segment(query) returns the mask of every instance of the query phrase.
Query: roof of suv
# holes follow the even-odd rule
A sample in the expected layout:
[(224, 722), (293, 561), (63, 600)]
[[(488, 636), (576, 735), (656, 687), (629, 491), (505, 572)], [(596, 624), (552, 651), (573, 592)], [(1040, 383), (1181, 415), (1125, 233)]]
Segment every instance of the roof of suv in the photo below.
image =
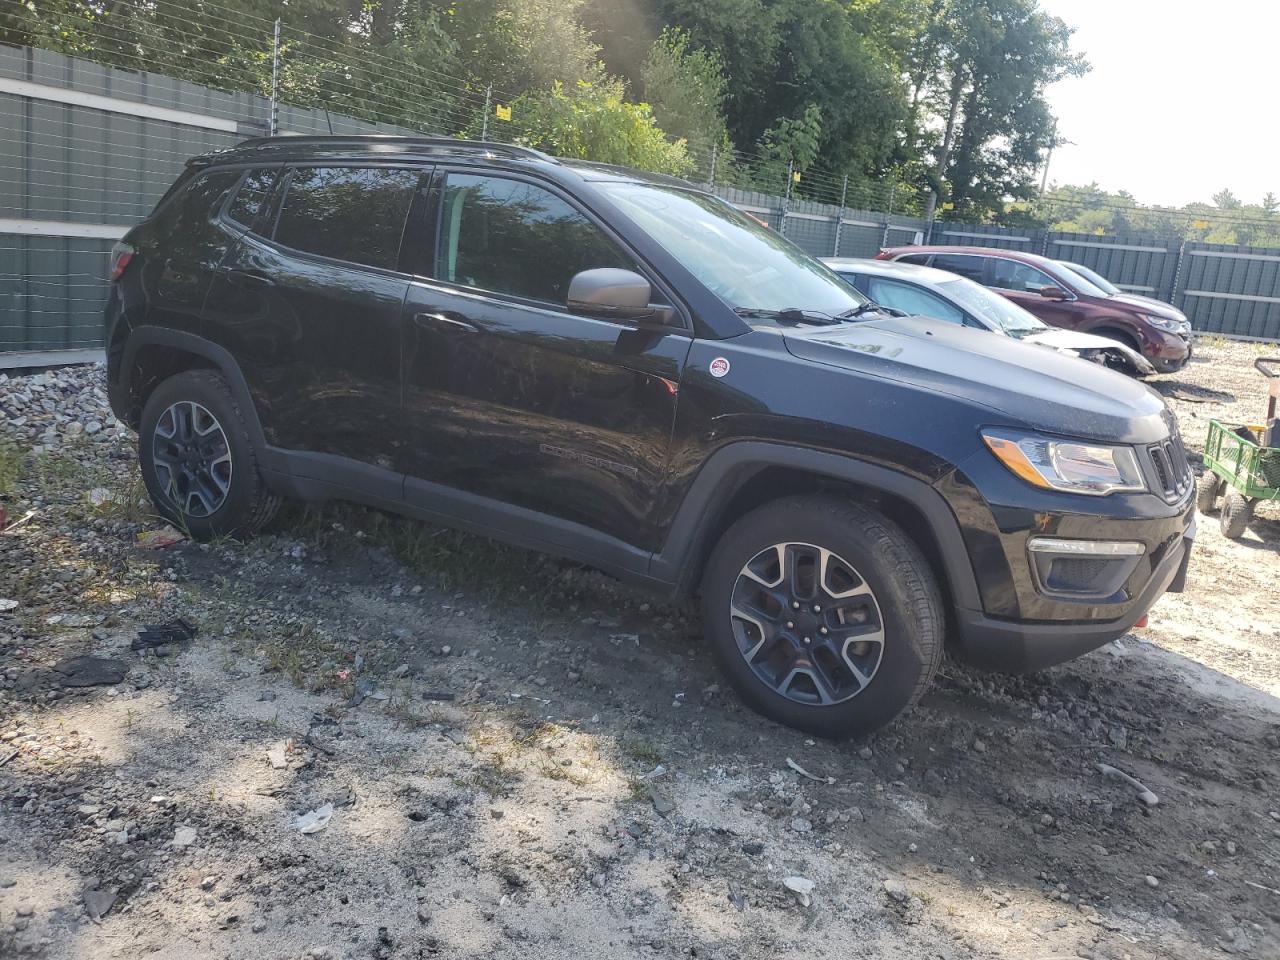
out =
[(193, 158), (192, 163), (207, 164), (256, 160), (285, 161), (318, 159), (389, 158), (436, 160), (449, 157), (482, 160), (498, 163), (515, 162), (544, 167), (547, 171), (571, 171), (584, 181), (644, 182), (687, 189), (700, 189), (696, 185), (669, 175), (641, 171), (621, 166), (569, 159), (563, 160), (529, 147), (511, 144), (440, 137), (389, 135), (315, 136), (283, 135), (246, 140), (228, 149)]

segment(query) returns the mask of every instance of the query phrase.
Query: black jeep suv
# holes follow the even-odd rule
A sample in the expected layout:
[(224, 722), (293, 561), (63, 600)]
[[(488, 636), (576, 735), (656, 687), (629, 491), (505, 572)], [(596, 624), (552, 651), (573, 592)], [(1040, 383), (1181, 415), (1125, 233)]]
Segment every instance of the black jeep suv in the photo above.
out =
[(195, 159), (153, 212), (115, 248), (107, 320), (110, 399), (118, 416), (138, 430), (142, 474), (158, 509), (197, 538), (250, 534), (268, 521), (281, 497), (349, 499), (577, 559), (677, 596), (700, 592), (707, 640), (739, 695), (765, 715), (832, 737), (870, 730), (888, 721), (923, 694), (948, 642), (964, 656), (999, 671), (1029, 670), (1069, 659), (1125, 633), (1166, 589), (1181, 589), (1194, 524), (1193, 483), (1172, 416), (1153, 390), (1093, 364), (929, 318), (887, 316), (800, 249), (719, 199), (676, 179), (546, 156), (523, 148), (428, 138), (292, 138), (252, 140), (230, 151)]

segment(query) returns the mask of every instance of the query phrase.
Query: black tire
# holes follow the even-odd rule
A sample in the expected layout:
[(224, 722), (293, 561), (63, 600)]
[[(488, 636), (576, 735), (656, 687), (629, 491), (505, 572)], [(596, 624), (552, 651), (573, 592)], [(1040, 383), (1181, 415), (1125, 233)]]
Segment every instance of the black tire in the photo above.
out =
[[(139, 427), (139, 458), (144, 482), (157, 510), (177, 528), (198, 541), (207, 541), (221, 537), (250, 537), (269, 522), (279, 508), (281, 500), (267, 488), (259, 470), (256, 453), (247, 428), (245, 418), (226, 381), (220, 374), (207, 370), (191, 370), (174, 375), (157, 386), (145, 403)], [(223, 498), (207, 508), (200, 501), (185, 507), (178, 502), (172, 479), (173, 474), (157, 464), (157, 428), (175, 404), (180, 406), (195, 404), (214, 420), (223, 437), (229, 464), (226, 468), (226, 491), (215, 491)]]
[[(733, 524), (716, 545), (702, 576), (702, 612), (705, 635), (725, 676), (749, 706), (776, 721), (823, 737), (840, 738), (866, 734), (884, 725), (918, 701), (931, 682), (943, 656), (945, 616), (938, 584), (924, 555), (895, 523), (873, 510), (833, 496), (805, 495), (775, 501), (756, 509)], [(821, 704), (796, 702), (760, 677), (740, 646), (741, 619), (729, 613), (746, 566), (782, 544), (826, 549), (871, 590), (883, 637), (878, 660), (868, 682), (846, 700)], [(802, 652), (816, 656), (817, 648)], [(850, 650), (846, 639), (842, 652)]]
[(1246, 498), (1236, 490), (1232, 489), (1226, 493), (1223, 503), (1220, 519), (1220, 525), (1223, 535), (1229, 539), (1235, 540), (1244, 535), (1253, 515), (1255, 502)]
[(1206, 469), (1197, 482), (1196, 506), (1199, 512), (1206, 515), (1216, 512), (1217, 501), (1225, 484), (1223, 480), (1211, 470)]

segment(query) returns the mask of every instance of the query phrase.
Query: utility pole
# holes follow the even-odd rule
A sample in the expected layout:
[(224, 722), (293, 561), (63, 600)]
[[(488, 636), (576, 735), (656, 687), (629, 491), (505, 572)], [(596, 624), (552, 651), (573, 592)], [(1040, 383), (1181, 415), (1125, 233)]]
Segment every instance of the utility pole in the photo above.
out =
[(492, 103), (492, 83), (486, 87), (485, 100), (483, 114), (481, 140), (486, 142), (488, 138), (489, 115), (491, 111)]
[(709, 175), (708, 188), (713, 190), (715, 186), (715, 182), (718, 154), (718, 145), (713, 142), (711, 150), (710, 171)]
[(272, 80), (270, 104), (270, 115), (269, 132), (270, 136), (276, 136), (278, 132), (278, 102), (281, 32), (281, 20), (277, 18), (274, 25), (272, 56)]
[(1043, 201), (1046, 193), (1049, 170), (1053, 154), (1057, 140), (1057, 124), (1055, 119), (1053, 126), (1047, 153), (1042, 173), (1042, 181), (1040, 187), (1040, 197)]
[(848, 180), (848, 174), (843, 176), (842, 188), (836, 222), (836, 227), (832, 257), (838, 257), (846, 204)]
[(779, 233), (784, 236), (786, 235), (787, 219), (789, 211), (794, 171), (794, 161), (789, 161), (788, 163), (783, 207), (780, 220), (779, 229)]

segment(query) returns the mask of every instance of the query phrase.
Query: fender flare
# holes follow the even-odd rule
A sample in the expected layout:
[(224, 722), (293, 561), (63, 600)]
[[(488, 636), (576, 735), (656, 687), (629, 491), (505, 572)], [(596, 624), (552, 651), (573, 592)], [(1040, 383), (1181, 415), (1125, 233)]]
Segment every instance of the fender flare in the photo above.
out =
[(198, 356), (208, 361), (224, 376), (244, 417), (255, 449), (261, 453), (267, 449), (264, 431), (244, 375), (232, 354), (221, 346), (196, 334), (160, 327), (145, 326), (134, 328), (127, 337), (120, 367), (120, 382), (112, 387), (117, 393), (112, 404), (114, 410), (118, 401), (126, 400), (132, 395), (137, 355), (144, 347), (155, 346), (169, 348)]
[(924, 517), (936, 541), (952, 595), (960, 609), (982, 610), (979, 591), (959, 522), (943, 495), (928, 483), (893, 469), (838, 454), (764, 441), (736, 441), (711, 454), (697, 474), (675, 514), (662, 549), (654, 555), (650, 568), (651, 576), (678, 584), (678, 591), (692, 586), (699, 570), (693, 568), (720, 513), (714, 507), (727, 501), (746, 480), (767, 467), (784, 467), (855, 484), (896, 496), (913, 506)]

